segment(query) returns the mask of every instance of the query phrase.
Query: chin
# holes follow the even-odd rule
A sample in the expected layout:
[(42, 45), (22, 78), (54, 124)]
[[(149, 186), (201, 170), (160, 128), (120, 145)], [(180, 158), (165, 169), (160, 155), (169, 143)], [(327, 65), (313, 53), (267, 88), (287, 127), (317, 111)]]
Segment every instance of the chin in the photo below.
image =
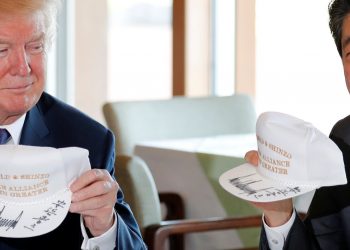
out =
[(8, 114), (10, 114), (12, 116), (21, 116), (30, 110), (35, 104), (35, 101), (34, 103), (32, 102), (30, 103), (26, 102), (21, 104), (17, 103), (15, 105), (8, 107)]

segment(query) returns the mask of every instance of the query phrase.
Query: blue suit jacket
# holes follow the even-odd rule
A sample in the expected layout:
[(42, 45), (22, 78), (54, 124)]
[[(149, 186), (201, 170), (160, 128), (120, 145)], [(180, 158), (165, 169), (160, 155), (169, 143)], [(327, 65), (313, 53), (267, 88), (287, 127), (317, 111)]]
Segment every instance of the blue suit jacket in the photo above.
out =
[[(64, 147), (75, 146), (88, 149), (92, 168), (98, 168), (107, 169), (113, 177), (114, 171), (114, 137), (112, 133), (103, 126), (72, 107), (67, 105), (51, 96), (44, 92), (38, 103), (27, 114), (19, 144), (38, 146), (46, 146), (58, 148)], [(80, 227), (80, 215), (69, 213), (60, 226), (53, 231), (44, 235), (35, 237), (14, 239), (10, 238), (0, 238), (0, 250), (37, 249), (80, 249), (83, 240)], [(146, 249), (141, 237), (139, 229), (129, 207), (123, 200), (123, 193), (119, 191), (117, 197), (117, 202), (115, 206), (115, 210), (118, 218), (117, 230), (116, 249), (122, 250), (141, 249)]]

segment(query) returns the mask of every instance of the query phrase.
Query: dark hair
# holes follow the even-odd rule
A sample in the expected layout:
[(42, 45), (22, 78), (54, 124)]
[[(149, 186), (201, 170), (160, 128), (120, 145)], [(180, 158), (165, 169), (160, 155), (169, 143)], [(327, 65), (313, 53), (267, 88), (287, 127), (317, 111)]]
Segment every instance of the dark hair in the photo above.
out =
[(335, 0), (331, 1), (328, 7), (329, 15), (329, 26), (338, 51), (340, 55), (341, 57), (342, 55), (342, 46), (341, 42), (342, 38), (342, 32), (343, 22), (345, 18), (349, 13), (350, 15), (350, 0)]

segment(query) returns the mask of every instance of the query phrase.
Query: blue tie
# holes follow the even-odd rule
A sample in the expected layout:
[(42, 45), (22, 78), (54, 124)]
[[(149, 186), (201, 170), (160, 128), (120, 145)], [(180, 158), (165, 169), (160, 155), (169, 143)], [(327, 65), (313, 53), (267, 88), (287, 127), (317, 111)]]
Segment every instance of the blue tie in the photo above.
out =
[(5, 144), (9, 141), (10, 137), (11, 137), (9, 133), (6, 129), (1, 129), (0, 127), (0, 144)]

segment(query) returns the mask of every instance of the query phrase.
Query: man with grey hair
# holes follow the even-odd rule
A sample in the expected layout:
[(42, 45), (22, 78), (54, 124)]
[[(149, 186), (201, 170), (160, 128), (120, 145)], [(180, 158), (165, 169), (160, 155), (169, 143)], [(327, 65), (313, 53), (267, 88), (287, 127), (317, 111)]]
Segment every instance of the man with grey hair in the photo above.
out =
[(89, 158), (93, 169), (85, 173), (74, 181), (70, 187), (72, 194), (72, 203), (67, 217), (59, 227), (44, 235), (28, 238), (0, 238), (0, 250), (29, 249), (145, 249), (138, 227), (128, 205), (124, 202), (122, 193), (113, 177), (114, 171), (114, 137), (111, 132), (100, 124), (73, 108), (44, 92), (46, 65), (47, 49), (54, 34), (54, 21), (58, 0), (0, 0), (0, 144), (19, 144), (37, 146), (45, 146), (58, 148), (75, 146), (84, 148), (89, 151)]

